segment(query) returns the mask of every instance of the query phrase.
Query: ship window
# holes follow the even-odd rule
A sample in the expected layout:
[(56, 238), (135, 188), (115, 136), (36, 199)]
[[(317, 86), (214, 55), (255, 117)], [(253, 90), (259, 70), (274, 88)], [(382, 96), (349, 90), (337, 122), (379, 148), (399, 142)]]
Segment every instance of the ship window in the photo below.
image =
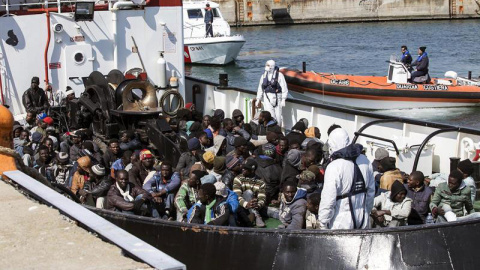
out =
[(74, 55), (74, 59), (77, 64), (79, 64), (83, 63), (85, 59), (83, 58), (85, 58), (83, 53), (79, 52), (78, 52)]
[(220, 17), (220, 14), (217, 8), (213, 8), (215, 9), (212, 9), (214, 17)]
[(203, 15), (201, 9), (190, 9), (188, 10), (187, 11), (189, 20), (190, 19), (196, 19), (203, 18)]

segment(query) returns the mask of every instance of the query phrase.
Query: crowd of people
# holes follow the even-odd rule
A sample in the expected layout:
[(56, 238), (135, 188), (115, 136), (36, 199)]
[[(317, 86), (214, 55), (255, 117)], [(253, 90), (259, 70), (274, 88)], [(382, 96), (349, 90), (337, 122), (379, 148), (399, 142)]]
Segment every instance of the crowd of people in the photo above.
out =
[(267, 219), (278, 219), (276, 227), (283, 229), (357, 229), (375, 227), (388, 227), (430, 223), (432, 217), (438, 222), (450, 221), (474, 212), (473, 205), (476, 193), (472, 162), (468, 159), (460, 162), (458, 168), (443, 178), (438, 177), (431, 181), (419, 171), (405, 173), (397, 169), (395, 160), (385, 148), (378, 148), (372, 163), (364, 154), (364, 146), (352, 143), (346, 131), (339, 125), (330, 125), (324, 143), (318, 127), (310, 126), (306, 119), (300, 119), (286, 135), (269, 111), (260, 111), (250, 123), (245, 123), (243, 113), (237, 109), (229, 116), (219, 109), (212, 115), (202, 115), (191, 102), (178, 112), (172, 127), (178, 140), (187, 142), (178, 161), (158, 157), (150, 144), (131, 130), (121, 131), (118, 137), (105, 142), (96, 137), (91, 130), (85, 128), (58, 135), (55, 120), (43, 112), (45, 109), (32, 104), (23, 123), (16, 122), (13, 130), (14, 146), (25, 164), (36, 169), (51, 182), (66, 187), (83, 204), (121, 212), (183, 222), (224, 226), (265, 227)]

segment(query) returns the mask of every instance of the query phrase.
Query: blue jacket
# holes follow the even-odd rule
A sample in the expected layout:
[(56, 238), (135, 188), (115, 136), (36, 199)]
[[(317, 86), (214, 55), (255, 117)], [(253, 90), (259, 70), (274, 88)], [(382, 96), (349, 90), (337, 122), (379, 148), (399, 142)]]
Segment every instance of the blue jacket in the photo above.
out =
[(205, 9), (205, 13), (204, 22), (207, 23), (213, 23), (213, 13), (212, 9)]
[(163, 189), (166, 189), (167, 193), (168, 194), (173, 193), (174, 195), (179, 188), (181, 183), (181, 181), (180, 176), (178, 172), (174, 172), (170, 178), (171, 179), (168, 179), (166, 183), (163, 183), (161, 173), (157, 172), (154, 176), (145, 183), (142, 188), (150, 193), (157, 192), (158, 192)]

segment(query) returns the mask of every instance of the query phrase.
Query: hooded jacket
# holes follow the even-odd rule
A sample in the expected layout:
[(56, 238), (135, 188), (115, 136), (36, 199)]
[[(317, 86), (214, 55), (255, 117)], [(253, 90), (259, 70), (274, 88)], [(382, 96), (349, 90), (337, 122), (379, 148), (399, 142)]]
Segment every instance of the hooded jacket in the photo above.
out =
[(288, 229), (301, 229), (304, 227), (306, 208), (307, 203), (306, 198), (307, 193), (305, 189), (298, 188), (296, 194), (291, 202), (287, 202), (283, 194), (282, 193), (280, 206), (279, 211), (279, 218), (283, 225)]
[(255, 172), (257, 176), (265, 181), (266, 185), (266, 200), (267, 206), (273, 197), (278, 194), (280, 182), (281, 178), (282, 168), (273, 158), (267, 156), (261, 155), (255, 158), (256, 163), (257, 162), (258, 166)]
[(266, 125), (260, 124), (258, 124), (257, 128), (255, 131), (255, 135), (262, 136), (266, 136), (269, 131), (274, 132), (278, 134), (283, 134), (280, 127), (275, 119), (271, 119)]
[[(351, 197), (353, 210), (357, 225), (361, 228), (367, 228), (369, 225), (369, 218), (373, 205), (375, 190), (375, 186), (372, 166), (367, 157), (361, 154), (361, 146), (357, 145), (349, 147), (350, 140), (345, 130), (337, 128), (329, 135), (329, 151), (334, 159), (326, 169), (322, 193), (318, 216), (320, 228), (337, 229), (354, 229), (354, 224), (351, 214), (349, 201), (348, 197), (337, 200), (337, 196), (341, 196), (349, 193), (354, 180), (354, 168), (353, 159), (358, 166), (365, 182), (366, 193), (359, 193)], [(335, 158), (342, 156), (351, 159)]]
[(221, 135), (218, 135), (214, 137), (213, 142), (214, 143), (212, 147), (206, 149), (206, 151), (210, 151), (210, 152), (214, 153), (215, 156), (217, 156), (219, 152), (222, 145), (226, 138), (225, 137)]
[(389, 210), (391, 213), (391, 215), (384, 215), (385, 220), (384, 225), (388, 227), (402, 226), (406, 225), (407, 218), (410, 214), (412, 207), (412, 198), (407, 197), (401, 202), (395, 202), (391, 200), (391, 193), (389, 190), (388, 192), (382, 193), (374, 199), (374, 209), (379, 210)]

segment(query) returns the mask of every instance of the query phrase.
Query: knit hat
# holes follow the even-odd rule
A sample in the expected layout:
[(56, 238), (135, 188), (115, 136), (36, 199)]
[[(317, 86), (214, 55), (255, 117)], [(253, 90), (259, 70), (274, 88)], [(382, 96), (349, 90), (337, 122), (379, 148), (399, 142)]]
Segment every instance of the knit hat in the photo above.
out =
[(461, 172), (465, 174), (470, 175), (473, 173), (474, 169), (473, 164), (470, 160), (471, 159), (466, 159), (458, 163), (457, 168), (460, 169)]
[(268, 131), (266, 135), (266, 138), (269, 143), (271, 143), (276, 142), (274, 141), (278, 140), (278, 136), (279, 137), (277, 133), (269, 131)]
[(188, 150), (190, 151), (197, 150), (201, 149), (200, 140), (199, 142), (198, 138), (194, 137), (194, 138), (189, 139), (187, 143), (188, 145)]
[(275, 154), (275, 145), (271, 144), (272, 143), (267, 143), (262, 146), (262, 151), (263, 155), (270, 157), (273, 157)]
[(311, 127), (309, 128), (304, 132), (306, 137), (309, 138), (314, 138), (315, 136), (315, 127)]
[(228, 196), (228, 190), (225, 184), (222, 182), (221, 182), (218, 181), (214, 183), (214, 185), (216, 189), (216, 195), (224, 197), (224, 198)]
[(234, 140), (234, 147), (238, 147), (243, 146), (247, 144), (247, 140), (245, 138), (241, 137), (235, 137)]
[(308, 170), (303, 170), (300, 175), (297, 176), (297, 178), (305, 182), (315, 182), (316, 177), (314, 173), (312, 171)]
[(244, 169), (252, 170), (256, 170), (258, 166), (257, 162), (253, 159), (252, 160), (251, 158), (246, 160), (242, 167)]
[(426, 48), (427, 47), (423, 46), (418, 48), (423, 52), (425, 52)]
[(23, 130), (24, 128), (20, 125), (16, 124), (18, 125), (14, 125), (12, 130), (13, 132), (18, 129), (19, 129)]
[(41, 140), (43, 136), (42, 134), (38, 132), (34, 132), (32, 135), (32, 142), (39, 143)]
[(44, 122), (49, 125), (50, 125), (50, 126), (54, 124), (54, 120), (50, 117), (48, 117), (48, 116), (44, 118), (43, 121)]
[(401, 191), (407, 192), (406, 188), (404, 186), (400, 181), (396, 180), (392, 183), (391, 190), (390, 199), (393, 201), (395, 197), (398, 193), (403, 192)]
[(243, 116), (243, 114), (239, 109), (235, 109), (232, 113), (232, 118), (235, 118), (239, 116)]
[(139, 155), (139, 159), (141, 160), (144, 160), (148, 158), (153, 158), (153, 155), (150, 150), (146, 149), (145, 149), (141, 150), (141, 151)]
[(303, 132), (306, 130), (306, 127), (304, 122), (302, 121), (298, 121), (292, 128), (292, 130), (297, 130)]
[(70, 87), (67, 87), (66, 96), (67, 96), (71, 94), (75, 94), (74, 90), (70, 89), (72, 88), (68, 89)]
[(69, 161), (69, 157), (68, 153), (64, 152), (59, 152), (57, 155), (57, 159), (60, 163), (64, 163)]
[(219, 173), (217, 174), (222, 174), (224, 173), (226, 169), (226, 165), (225, 161), (226, 161), (225, 157), (215, 157), (213, 161), (213, 168), (214, 172)]
[(190, 109), (193, 105), (193, 103), (191, 102), (187, 103), (186, 102), (185, 107), (186, 109)]
[(241, 157), (238, 158), (232, 155), (226, 157), (226, 165), (229, 170), (243, 163), (243, 157), (239, 156)]
[(203, 131), (208, 135), (206, 136), (210, 139), (214, 138), (213, 137), (213, 134), (211, 130), (211, 129), (208, 128)]
[(91, 163), (91, 159), (87, 156), (83, 156), (85, 157), (80, 157), (77, 161), (79, 167), (86, 171), (90, 173), (91, 169), (90, 171)]
[(377, 148), (377, 150), (375, 152), (375, 160), (379, 161), (389, 156), (389, 154), (387, 150), (383, 148)]
[(106, 170), (104, 166), (99, 164), (92, 166), (91, 169), (92, 173), (93, 173), (97, 176), (105, 176)]
[(41, 113), (37, 115), (37, 119), (42, 120), (47, 117), (47, 114), (45, 113)]
[(214, 111), (213, 117), (214, 117), (220, 120), (221, 121), (223, 121), (224, 117), (225, 119), (225, 114), (223, 110), (222, 109), (218, 109)]
[(39, 77), (35, 77), (37, 76), (33, 77), (32, 76), (31, 83), (35, 83), (39, 84)]
[(299, 121), (303, 122), (305, 126), (306, 129), (309, 125), (309, 121), (305, 118), (301, 118)]
[(300, 165), (301, 161), (301, 156), (302, 152), (300, 150), (294, 149), (292, 149), (288, 151), (287, 156), (287, 161), (292, 165), (296, 167)]
[(215, 156), (212, 152), (208, 151), (206, 151), (203, 155), (202, 157), (205, 162), (209, 164), (213, 164), (215, 157)]

